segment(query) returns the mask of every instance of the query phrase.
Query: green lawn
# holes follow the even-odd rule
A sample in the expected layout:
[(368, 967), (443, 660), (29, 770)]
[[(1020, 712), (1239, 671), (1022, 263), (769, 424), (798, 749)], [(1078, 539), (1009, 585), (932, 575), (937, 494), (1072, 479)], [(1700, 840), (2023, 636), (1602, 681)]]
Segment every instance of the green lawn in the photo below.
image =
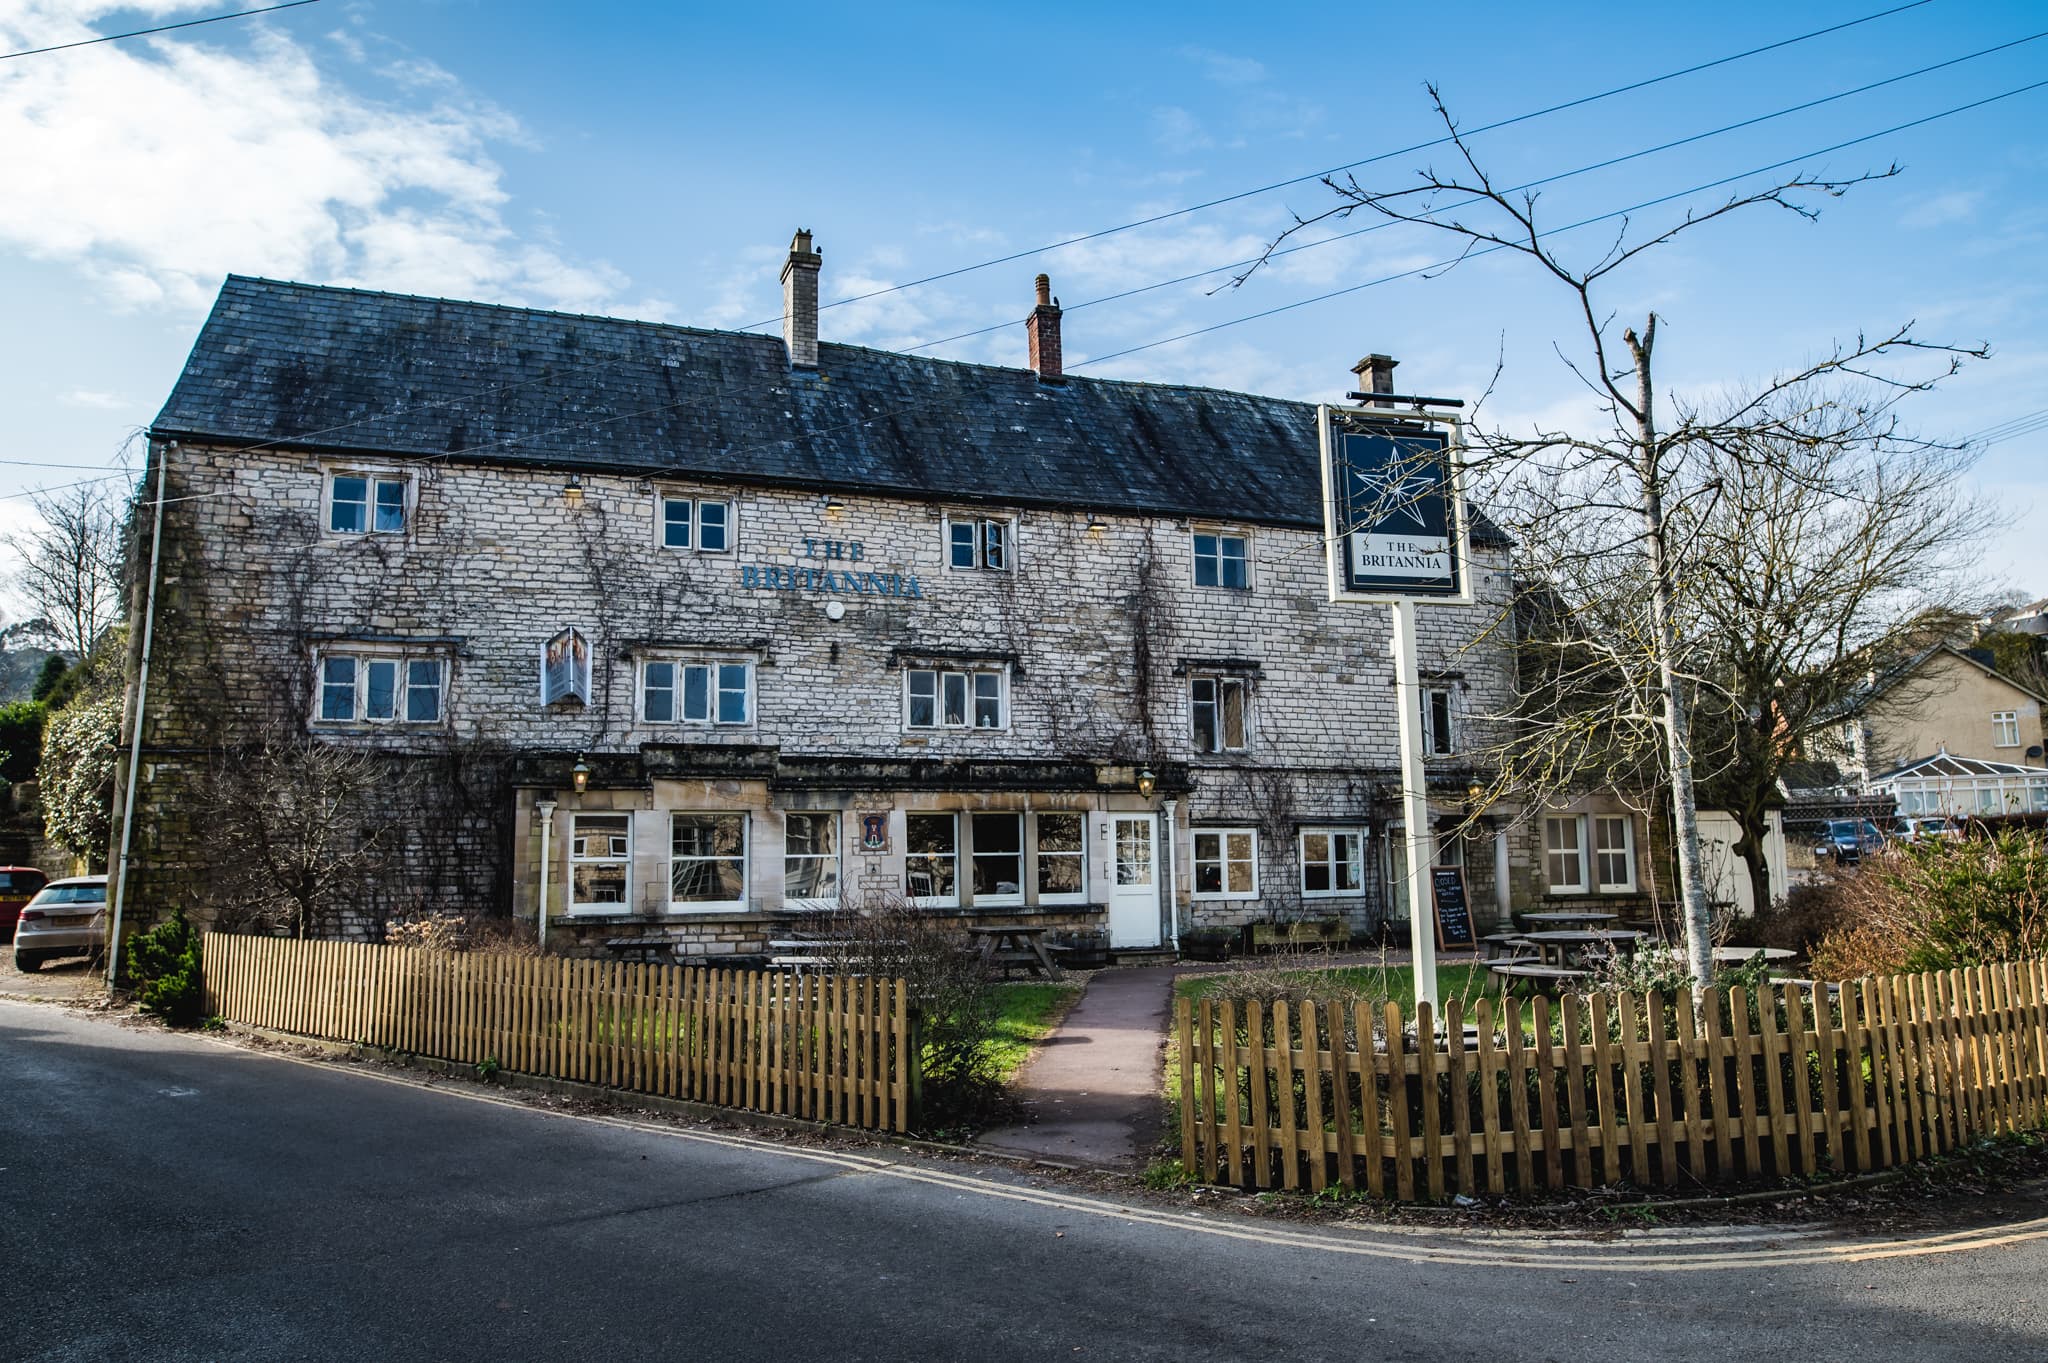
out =
[(995, 987), (998, 1010), (996, 1053), (1001, 1081), (1007, 1083), (1053, 1026), (1056, 1020), (1079, 994), (1080, 985), (1068, 983), (1017, 982), (1001, 984)]
[[(1414, 977), (1412, 967), (1403, 965), (1359, 965), (1297, 971), (1304, 984), (1321, 983), (1343, 989), (1355, 989), (1373, 1001), (1395, 1000), (1402, 1004), (1404, 1016), (1413, 1018)], [(1437, 971), (1438, 999), (1443, 1003), (1458, 999), (1466, 1019), (1471, 1019), (1474, 1004), (1483, 996), (1492, 1000), (1498, 1017), (1502, 998), (1499, 981), (1483, 964), (1441, 965)], [(1227, 973), (1188, 975), (1176, 980), (1176, 996), (1197, 999), (1226, 986), (1231, 976)], [(1516, 1000), (1527, 1032), (1534, 1022), (1531, 1006), (1527, 1000)]]

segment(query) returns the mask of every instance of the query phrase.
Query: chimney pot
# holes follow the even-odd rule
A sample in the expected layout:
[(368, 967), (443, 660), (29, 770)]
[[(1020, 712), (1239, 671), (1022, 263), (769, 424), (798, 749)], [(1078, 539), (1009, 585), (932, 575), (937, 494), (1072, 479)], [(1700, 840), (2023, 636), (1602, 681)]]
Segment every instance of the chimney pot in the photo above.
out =
[(1041, 273), (1035, 279), (1036, 305), (1026, 321), (1029, 365), (1036, 372), (1041, 383), (1057, 386), (1064, 383), (1061, 334), (1061, 308), (1051, 295), (1049, 276)]
[(814, 250), (811, 229), (799, 229), (793, 236), (790, 252), (781, 274), (784, 297), (783, 330), (790, 365), (794, 368), (816, 369), (818, 363), (818, 340), (819, 280), (822, 263), (821, 254)]
[[(1394, 392), (1393, 371), (1399, 362), (1386, 354), (1374, 353), (1364, 357), (1351, 370), (1360, 380), (1359, 388), (1366, 392), (1377, 394)], [(1377, 402), (1372, 405), (1386, 407), (1394, 405), (1386, 402)]]

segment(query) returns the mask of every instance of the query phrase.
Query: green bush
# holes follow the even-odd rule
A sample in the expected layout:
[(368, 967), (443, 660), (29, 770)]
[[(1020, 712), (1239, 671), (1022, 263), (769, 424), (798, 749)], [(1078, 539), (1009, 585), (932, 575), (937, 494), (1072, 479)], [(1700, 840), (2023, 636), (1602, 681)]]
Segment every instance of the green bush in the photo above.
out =
[(45, 661), (32, 687), (30, 699), (47, 703), (58, 689), (70, 668), (63, 655), (53, 653)]
[(2009, 828), (1960, 840), (1940, 838), (1889, 848), (1838, 877), (1833, 888), (1842, 900), (1839, 924), (1812, 953), (1817, 978), (1842, 979), (1893, 972), (1921, 972), (2032, 958), (2048, 953), (2048, 837), (2039, 829)]
[(42, 702), (30, 700), (0, 705), (0, 779), (10, 783), (27, 781), (35, 778), (42, 751), (42, 741), (47, 709)]
[(196, 1027), (204, 1020), (205, 992), (201, 960), (201, 937), (179, 910), (171, 918), (130, 939), (125, 950), (125, 975), (142, 1009), (176, 1027)]

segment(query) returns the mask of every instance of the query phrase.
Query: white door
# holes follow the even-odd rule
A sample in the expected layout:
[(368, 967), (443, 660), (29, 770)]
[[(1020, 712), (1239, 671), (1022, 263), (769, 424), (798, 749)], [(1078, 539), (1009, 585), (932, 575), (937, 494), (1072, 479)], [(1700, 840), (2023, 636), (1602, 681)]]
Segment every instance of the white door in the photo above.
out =
[(1155, 947), (1161, 944), (1160, 919), (1160, 887), (1157, 848), (1158, 820), (1156, 814), (1110, 815), (1110, 889), (1107, 907), (1111, 948)]

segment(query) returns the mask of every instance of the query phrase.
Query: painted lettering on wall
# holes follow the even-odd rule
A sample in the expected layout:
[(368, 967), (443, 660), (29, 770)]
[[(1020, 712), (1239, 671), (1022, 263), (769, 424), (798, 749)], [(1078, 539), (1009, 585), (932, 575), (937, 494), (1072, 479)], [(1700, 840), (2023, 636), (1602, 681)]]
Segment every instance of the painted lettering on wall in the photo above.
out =
[(917, 575), (840, 569), (764, 565), (739, 565), (739, 583), (742, 588), (758, 590), (892, 597), (921, 600), (924, 595)]

